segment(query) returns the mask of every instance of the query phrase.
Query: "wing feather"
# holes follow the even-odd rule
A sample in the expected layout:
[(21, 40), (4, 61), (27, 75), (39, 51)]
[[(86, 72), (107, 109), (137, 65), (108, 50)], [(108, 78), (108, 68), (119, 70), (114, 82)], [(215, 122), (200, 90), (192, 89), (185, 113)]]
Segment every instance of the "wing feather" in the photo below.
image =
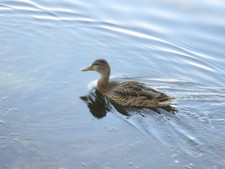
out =
[(114, 92), (120, 95), (127, 96), (144, 96), (150, 99), (156, 99), (154, 98), (160, 99), (158, 98), (170, 97), (166, 95), (155, 89), (151, 88), (147, 86), (143, 83), (142, 83), (135, 81), (126, 81), (121, 83), (114, 89)]
[(118, 83), (115, 85), (111, 85), (113, 86), (110, 91), (105, 93), (110, 99), (119, 104), (127, 106), (142, 107), (152, 107), (157, 106), (164, 105), (164, 101), (167, 101), (171, 99), (172, 98), (168, 96), (157, 90), (145, 85), (145, 84), (140, 82), (134, 81), (124, 81), (126, 82)]

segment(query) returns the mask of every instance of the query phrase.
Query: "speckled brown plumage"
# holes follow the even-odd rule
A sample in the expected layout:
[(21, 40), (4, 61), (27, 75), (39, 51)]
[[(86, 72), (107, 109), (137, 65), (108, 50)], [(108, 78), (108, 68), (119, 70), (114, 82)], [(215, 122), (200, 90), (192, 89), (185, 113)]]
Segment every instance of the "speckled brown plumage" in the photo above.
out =
[(171, 97), (159, 91), (148, 86), (143, 83), (136, 81), (125, 81), (120, 83), (116, 81), (113, 81), (109, 80), (110, 72), (110, 67), (106, 60), (102, 59), (97, 59), (99, 60), (94, 61), (92, 65), (87, 68), (81, 70), (84, 71), (88, 71), (92, 70), (97, 71), (101, 75), (98, 81), (97, 85), (97, 89), (104, 95), (116, 103), (124, 106), (135, 107), (149, 108), (154, 107), (166, 106), (170, 104)]

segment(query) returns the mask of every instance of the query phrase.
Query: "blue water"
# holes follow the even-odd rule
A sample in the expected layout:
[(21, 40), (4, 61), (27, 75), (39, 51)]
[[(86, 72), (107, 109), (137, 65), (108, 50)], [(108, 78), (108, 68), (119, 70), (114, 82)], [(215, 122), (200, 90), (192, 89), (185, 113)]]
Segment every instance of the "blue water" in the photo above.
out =
[[(45, 1), (33, 0), (1, 0), (0, 7), (0, 168), (7, 169), (23, 168), (46, 169), (53, 169), (88, 168), (93, 169), (118, 168), (122, 169), (135, 168), (141, 169), (158, 168), (221, 169), (225, 167), (225, 115), (224, 111), (225, 103), (225, 21), (225, 2), (221, 0), (210, 1), (206, 0), (186, 0), (180, 1), (176, 0), (160, 1), (151, 0), (135, 1), (112, 1), (94, 0), (90, 1), (54, 0)], [(80, 69), (91, 64), (96, 58), (105, 58), (110, 63), (112, 71), (112, 79), (120, 81), (127, 80), (138, 80), (154, 87), (178, 99), (170, 105), (176, 109), (176, 114), (164, 109), (152, 110), (132, 110), (125, 114), (94, 94), (93, 85), (99, 74), (93, 72), (82, 73)]]

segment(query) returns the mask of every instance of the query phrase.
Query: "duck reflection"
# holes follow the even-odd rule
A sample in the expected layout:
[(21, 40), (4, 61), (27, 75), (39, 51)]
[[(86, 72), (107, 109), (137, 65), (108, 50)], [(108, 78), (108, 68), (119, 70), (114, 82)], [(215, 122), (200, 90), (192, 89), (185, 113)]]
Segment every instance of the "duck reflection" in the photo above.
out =
[(84, 101), (87, 105), (90, 111), (93, 116), (99, 119), (105, 117), (107, 113), (113, 110), (115, 110), (122, 114), (126, 116), (130, 116), (131, 115), (135, 112), (135, 113), (139, 113), (140, 115), (145, 116), (144, 114), (146, 113), (153, 112), (160, 113), (164, 111), (172, 113), (176, 113), (176, 109), (170, 105), (158, 108), (144, 109), (127, 107), (122, 106), (115, 103), (110, 100), (101, 94), (98, 90), (94, 89), (92, 90), (91, 90), (87, 96), (81, 96), (80, 99)]
[(99, 118), (103, 118), (107, 113), (108, 112), (112, 111), (113, 107), (114, 108), (119, 112), (124, 115), (127, 116), (129, 115), (125, 109), (121, 106), (115, 104), (111, 102), (99, 92), (97, 91), (99, 90), (94, 89), (86, 96), (82, 96), (80, 97), (87, 105), (90, 111), (94, 117)]

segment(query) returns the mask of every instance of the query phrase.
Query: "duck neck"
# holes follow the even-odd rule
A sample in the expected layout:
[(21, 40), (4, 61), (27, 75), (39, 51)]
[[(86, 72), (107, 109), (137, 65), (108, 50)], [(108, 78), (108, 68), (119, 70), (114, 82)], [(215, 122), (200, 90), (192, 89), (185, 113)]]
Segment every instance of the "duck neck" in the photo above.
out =
[(97, 85), (97, 89), (102, 93), (106, 91), (109, 84), (109, 79), (110, 73), (108, 72), (104, 74), (101, 74), (100, 78), (98, 80)]

